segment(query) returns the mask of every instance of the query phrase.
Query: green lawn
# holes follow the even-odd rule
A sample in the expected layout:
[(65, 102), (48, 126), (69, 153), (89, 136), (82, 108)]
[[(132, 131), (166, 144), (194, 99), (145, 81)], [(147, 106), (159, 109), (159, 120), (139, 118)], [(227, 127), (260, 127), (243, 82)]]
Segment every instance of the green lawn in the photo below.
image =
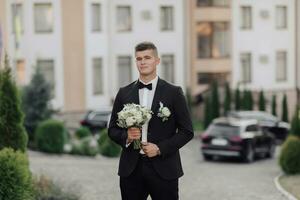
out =
[(286, 176), (282, 176), (279, 180), (280, 183), (283, 188), (293, 195), (298, 199), (300, 199), (300, 189), (299, 191), (300, 185), (300, 175), (296, 175), (290, 176), (284, 175)]

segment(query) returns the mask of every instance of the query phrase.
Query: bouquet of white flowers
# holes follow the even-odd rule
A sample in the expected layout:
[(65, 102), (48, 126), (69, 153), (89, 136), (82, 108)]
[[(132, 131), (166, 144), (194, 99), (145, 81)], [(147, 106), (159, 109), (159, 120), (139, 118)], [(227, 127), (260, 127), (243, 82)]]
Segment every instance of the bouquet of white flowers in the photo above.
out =
[[(152, 115), (153, 114), (151, 110), (147, 108), (137, 104), (132, 103), (130, 104), (125, 104), (123, 109), (119, 112), (118, 111), (118, 116), (117, 125), (122, 128), (129, 128), (133, 127), (142, 128), (143, 125), (151, 119)], [(140, 140), (134, 140), (134, 149), (140, 149), (141, 146), (139, 145), (141, 144)]]

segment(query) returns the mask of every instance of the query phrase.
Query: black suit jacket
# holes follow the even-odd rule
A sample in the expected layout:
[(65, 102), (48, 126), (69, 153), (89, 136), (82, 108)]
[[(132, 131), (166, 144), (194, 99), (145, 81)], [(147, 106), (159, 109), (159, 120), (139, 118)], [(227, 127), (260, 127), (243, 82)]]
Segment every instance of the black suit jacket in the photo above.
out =
[[(184, 95), (181, 88), (170, 84), (167, 82), (159, 78), (154, 95), (151, 109), (153, 113), (151, 120), (149, 121), (147, 141), (155, 144), (160, 148), (161, 155), (156, 157), (150, 158), (154, 168), (161, 177), (168, 180), (179, 178), (183, 173), (179, 152), (179, 149), (192, 139), (194, 134), (190, 117)], [(139, 94), (137, 84), (137, 80), (127, 86), (120, 88), (115, 99), (108, 131), (109, 137), (114, 141), (123, 147), (120, 159), (118, 174), (123, 177), (129, 176), (135, 168), (139, 158), (139, 150), (133, 150), (133, 144), (126, 148), (127, 129), (120, 128), (117, 124), (117, 113), (123, 109), (124, 104), (131, 103), (139, 104)], [(167, 121), (163, 122), (161, 118), (157, 116), (160, 101), (172, 112)]]

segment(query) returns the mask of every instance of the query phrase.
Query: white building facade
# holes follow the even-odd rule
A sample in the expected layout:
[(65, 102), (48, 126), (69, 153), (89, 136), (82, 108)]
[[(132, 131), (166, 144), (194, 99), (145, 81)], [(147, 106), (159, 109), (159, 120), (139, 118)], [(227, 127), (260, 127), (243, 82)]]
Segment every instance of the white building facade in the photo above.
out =
[(295, 30), (295, 0), (262, 0), (258, 1), (248, 0), (232, 0), (232, 35), (233, 39), (232, 58), (233, 65), (232, 72), (232, 82), (234, 87), (250, 89), (256, 91), (263, 90), (270, 94), (280, 94), (276, 96), (282, 96), (285, 92), (289, 98), (290, 111), (296, 102), (295, 94), (296, 78), (295, 73), (296, 67), (295, 47), (296, 49)]
[[(34, 70), (34, 66), (40, 66), (47, 79), (53, 86), (53, 107), (62, 111), (82, 111), (110, 106), (119, 88), (128, 84), (138, 78), (138, 72), (135, 65), (134, 48), (137, 43), (144, 41), (152, 41), (157, 45), (162, 64), (158, 68), (159, 76), (185, 89), (185, 73), (186, 69), (185, 62), (184, 19), (184, 0), (166, 0), (154, 1), (142, 0), (138, 2), (134, 0), (82, 0), (74, 1), (68, 5), (62, 0), (0, 0), (5, 2), (6, 22), (6, 29), (8, 41), (6, 46), (10, 55), (15, 62), (14, 69), (18, 84), (27, 85)], [(65, 26), (73, 19), (72, 23), (80, 25), (82, 19), (83, 32), (73, 31), (70, 38), (74, 39), (78, 34), (78, 43), (83, 42), (83, 52), (78, 60), (83, 60), (80, 72), (74, 67), (65, 61), (79, 49), (69, 47), (76, 44), (76, 40), (70, 42)], [(83, 91), (84, 97), (80, 104), (73, 103), (76, 99), (76, 91)], [(78, 16), (64, 13), (81, 8), (83, 14)], [(74, 91), (72, 98), (68, 98), (70, 91)], [(73, 81), (71, 86), (66, 77)], [(76, 83), (76, 77), (81, 80)]]

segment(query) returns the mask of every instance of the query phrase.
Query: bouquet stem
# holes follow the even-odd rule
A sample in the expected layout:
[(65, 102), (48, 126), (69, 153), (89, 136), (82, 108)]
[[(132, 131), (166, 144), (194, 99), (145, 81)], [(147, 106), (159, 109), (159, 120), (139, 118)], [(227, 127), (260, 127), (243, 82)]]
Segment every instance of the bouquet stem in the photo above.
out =
[(134, 149), (141, 149), (141, 144), (140, 140), (136, 140), (132, 141), (134, 142)]

